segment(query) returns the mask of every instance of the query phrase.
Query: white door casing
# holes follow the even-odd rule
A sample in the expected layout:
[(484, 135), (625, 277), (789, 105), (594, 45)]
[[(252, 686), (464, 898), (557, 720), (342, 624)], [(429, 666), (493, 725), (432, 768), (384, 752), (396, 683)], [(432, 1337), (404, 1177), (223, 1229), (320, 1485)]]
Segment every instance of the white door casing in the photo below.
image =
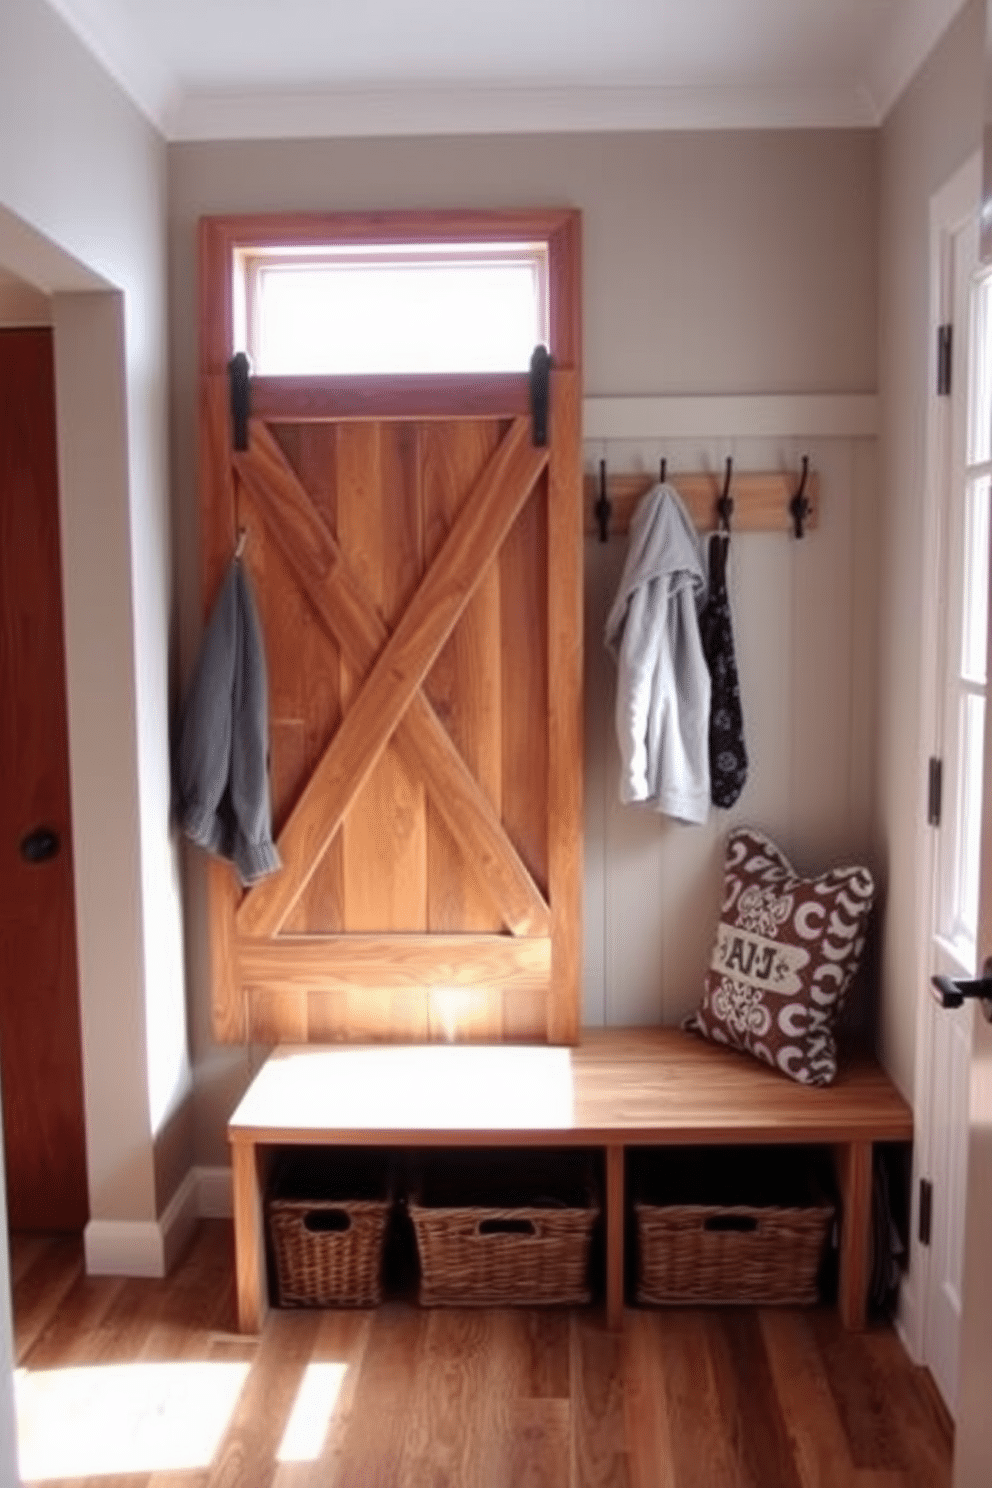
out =
[[(925, 616), (921, 778), (927, 780), (927, 756), (943, 763), (941, 826), (922, 825), (920, 901), (919, 981), (911, 1263), (901, 1320), (912, 1354), (929, 1367), (952, 1414), (956, 1412), (966, 1189), (967, 1097), (972, 1011), (942, 1012), (928, 993), (931, 975), (972, 976), (975, 969), (982, 731), (984, 716), (988, 522), (987, 484), (974, 466), (974, 440), (969, 438), (973, 298), (977, 260), (978, 161), (976, 156), (933, 200), (931, 207), (931, 366), (924, 573), (921, 594), (929, 599)], [(937, 326), (953, 325), (951, 394), (937, 394)], [(930, 1244), (921, 1243), (921, 1179), (931, 1186)], [(921, 804), (921, 824), (928, 822)]]
[[(921, 911), (921, 989), (916, 1095), (917, 1138), (916, 1161), (920, 1173), (937, 1160), (940, 1151), (941, 1113), (935, 1097), (942, 1087), (966, 1112), (965, 1141), (958, 1143), (956, 1184), (963, 1195), (963, 1259), (958, 1272), (958, 1366), (956, 1371), (954, 1488), (987, 1488), (992, 1454), (992, 1170), (992, 1027), (975, 1003), (952, 1017), (927, 1005), (925, 976), (930, 952), (922, 937), (932, 938), (933, 920)], [(975, 455), (992, 456), (992, 312), (992, 290), (987, 272), (978, 278), (973, 304), (985, 299), (986, 319), (967, 327), (976, 357), (968, 370), (966, 389), (973, 400), (967, 440), (973, 475), (987, 480), (992, 461), (983, 467)], [(980, 968), (992, 954), (992, 727), (984, 730), (979, 798), (972, 801), (969, 824), (980, 845), (974, 962)], [(938, 252), (957, 223), (975, 212), (980, 194), (977, 156), (932, 203), (932, 265), (949, 264)], [(933, 1314), (939, 1314), (942, 1269), (934, 1254), (915, 1247), (907, 1295), (916, 1305), (916, 1336), (907, 1341), (924, 1344), (928, 1314), (924, 1299), (939, 1295)], [(929, 433), (931, 491), (937, 490), (936, 475), (953, 451), (953, 416), (941, 419), (932, 402)], [(932, 890), (947, 892), (948, 865), (942, 866), (935, 850), (920, 856), (927, 866), (930, 895), (921, 894), (920, 906), (939, 902)], [(936, 604), (927, 605), (927, 647), (924, 652), (924, 677), (935, 676), (939, 612)], [(938, 563), (940, 525), (931, 515), (925, 537), (931, 563)], [(934, 735), (926, 729), (937, 717), (935, 680), (924, 713), (923, 746)], [(988, 632), (992, 608), (987, 585), (984, 610), (986, 655), (992, 654)], [(934, 325), (939, 322), (940, 281), (934, 274)], [(969, 1047), (966, 1079), (962, 1050)], [(940, 1045), (951, 1051), (945, 1061)]]
[[(975, 1004), (971, 1015), (972, 1035), (968, 1087), (968, 1128), (965, 1233), (960, 1338), (959, 1390), (955, 1441), (954, 1488), (987, 1488), (992, 1460), (992, 1265), (992, 1026)], [(981, 881), (978, 917), (977, 958), (980, 967), (992, 956), (992, 727), (985, 731), (981, 812)], [(992, 444), (992, 414), (987, 400), (984, 409), (984, 432)], [(992, 340), (992, 329), (986, 327), (986, 341)]]

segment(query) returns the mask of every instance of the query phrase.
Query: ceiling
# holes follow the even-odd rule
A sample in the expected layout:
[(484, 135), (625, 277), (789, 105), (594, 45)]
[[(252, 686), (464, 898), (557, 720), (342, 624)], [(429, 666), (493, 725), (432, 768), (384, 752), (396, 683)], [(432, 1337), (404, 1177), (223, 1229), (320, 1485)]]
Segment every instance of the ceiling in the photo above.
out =
[(886, 113), (964, 0), (501, 0), (497, 8), (476, 0), (372, 0), (357, 4), (331, 0), (49, 0), (143, 110), (170, 139), (352, 134), (491, 132), (546, 130), (876, 125)]

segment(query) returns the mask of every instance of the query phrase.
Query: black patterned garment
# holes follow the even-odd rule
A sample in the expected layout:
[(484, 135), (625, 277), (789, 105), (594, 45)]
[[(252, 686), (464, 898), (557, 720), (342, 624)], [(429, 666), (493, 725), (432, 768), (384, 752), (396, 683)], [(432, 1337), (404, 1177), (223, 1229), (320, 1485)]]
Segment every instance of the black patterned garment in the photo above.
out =
[(709, 753), (712, 803), (718, 807), (729, 808), (738, 800), (746, 781), (748, 764), (738, 673), (734, 649), (732, 619), (726, 581), (726, 568), (730, 539), (727, 533), (715, 532), (709, 541), (709, 592), (699, 623), (703, 650), (711, 678), (711, 703), (709, 727)]

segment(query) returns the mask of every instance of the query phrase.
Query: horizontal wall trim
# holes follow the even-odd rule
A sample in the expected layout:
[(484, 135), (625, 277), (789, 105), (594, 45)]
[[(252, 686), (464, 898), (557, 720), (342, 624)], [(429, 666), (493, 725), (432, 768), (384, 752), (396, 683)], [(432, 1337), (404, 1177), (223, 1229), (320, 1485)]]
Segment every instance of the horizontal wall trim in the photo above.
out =
[(871, 438), (878, 434), (878, 395), (870, 394), (837, 394), (587, 397), (583, 401), (583, 435), (586, 440), (674, 438), (769, 438), (810, 437)]

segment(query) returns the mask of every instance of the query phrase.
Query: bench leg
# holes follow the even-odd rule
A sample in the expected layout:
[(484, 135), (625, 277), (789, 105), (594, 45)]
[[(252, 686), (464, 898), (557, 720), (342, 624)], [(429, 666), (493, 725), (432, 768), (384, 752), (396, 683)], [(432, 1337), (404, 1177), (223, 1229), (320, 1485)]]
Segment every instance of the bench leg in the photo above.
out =
[(232, 1145), (233, 1204), (238, 1327), (240, 1332), (249, 1334), (260, 1333), (268, 1308), (268, 1300), (263, 1207), (266, 1155), (252, 1142), (234, 1141)]
[(624, 1296), (624, 1148), (611, 1146), (606, 1149), (606, 1305), (607, 1327), (613, 1331), (622, 1328)]
[(838, 1305), (842, 1324), (847, 1330), (858, 1331), (866, 1326), (870, 1257), (872, 1186), (872, 1142), (852, 1142), (835, 1147), (834, 1156), (842, 1207), (838, 1289)]

